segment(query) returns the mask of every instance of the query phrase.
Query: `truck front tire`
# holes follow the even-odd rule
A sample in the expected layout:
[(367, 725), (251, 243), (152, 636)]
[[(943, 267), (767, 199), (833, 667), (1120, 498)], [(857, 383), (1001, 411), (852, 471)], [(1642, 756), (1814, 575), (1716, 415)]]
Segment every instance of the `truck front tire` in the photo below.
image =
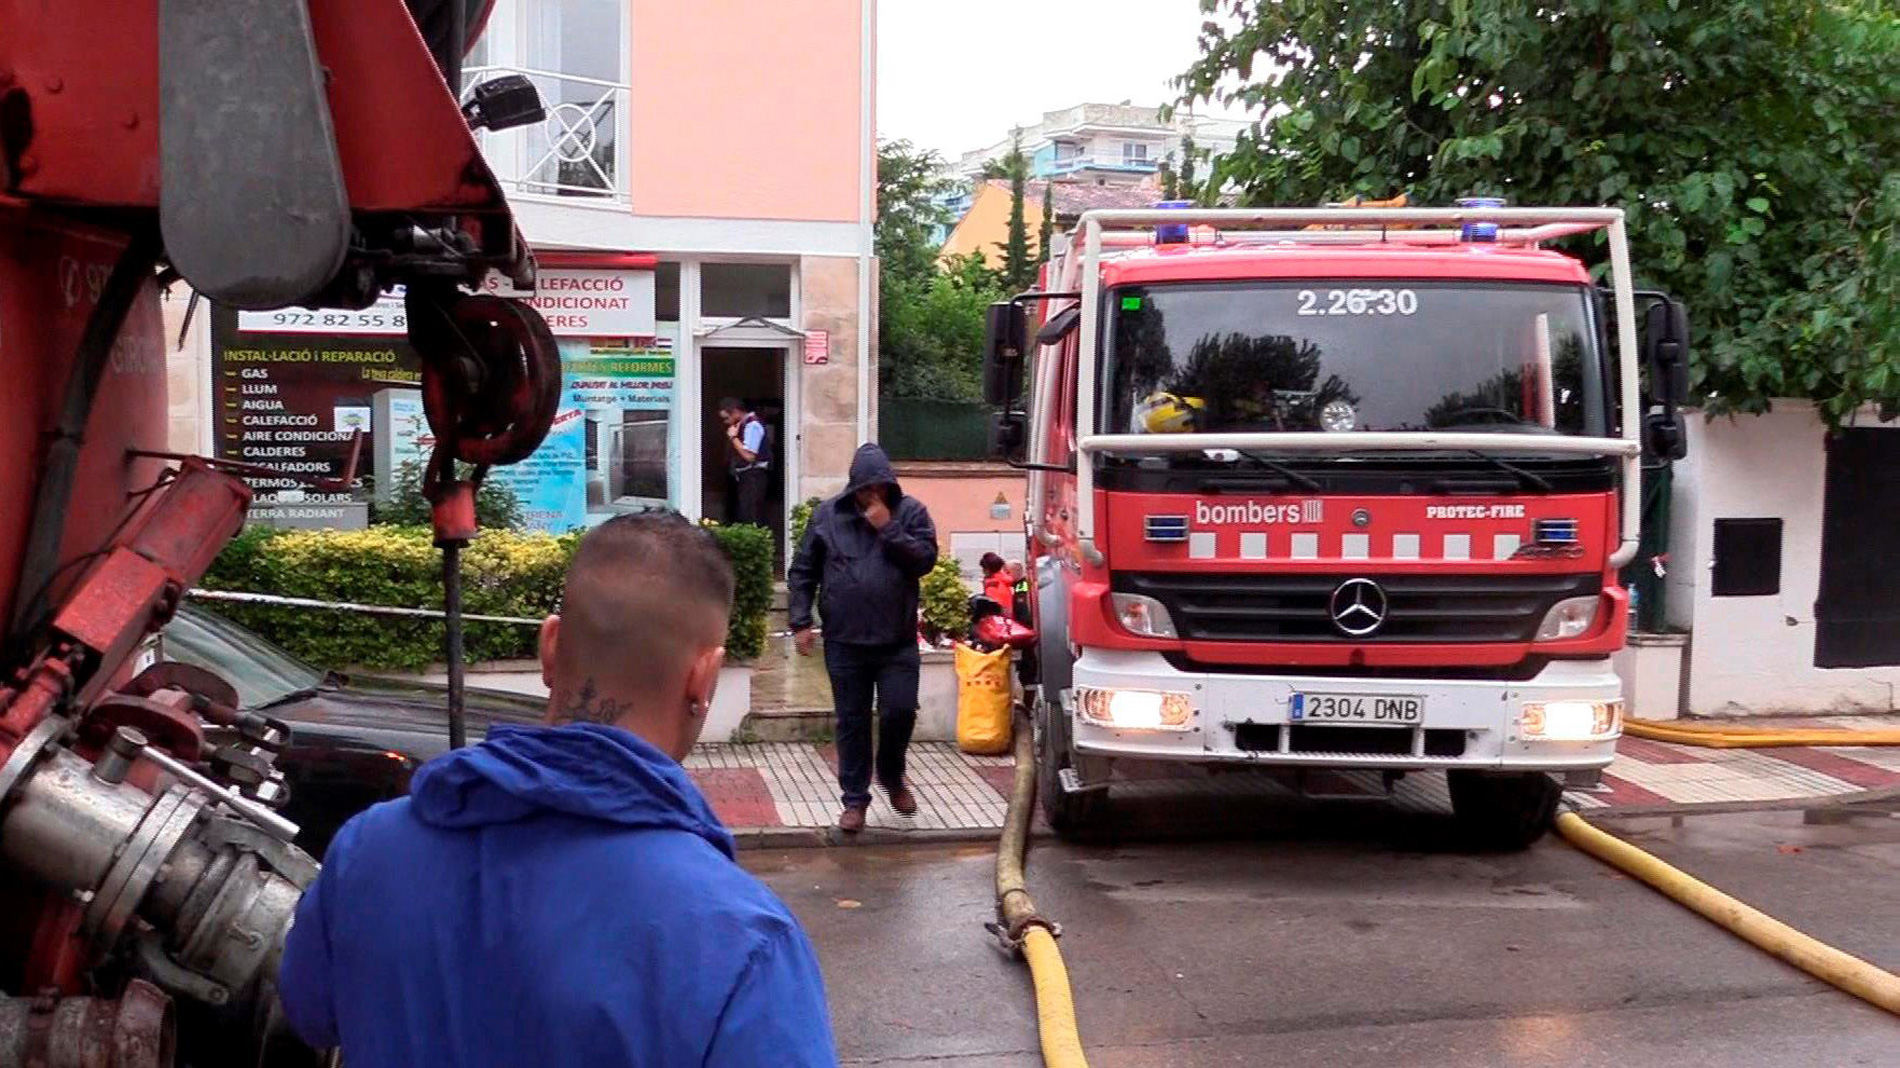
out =
[(1037, 715), (1037, 794), (1045, 819), (1061, 837), (1072, 840), (1084, 839), (1099, 831), (1106, 821), (1109, 800), (1107, 788), (1075, 792), (1063, 791), (1060, 779), (1060, 772), (1070, 766), (1070, 733), (1066, 717), (1060, 709), (1045, 701), (1040, 705)]
[(1465, 841), (1477, 849), (1504, 852), (1525, 850), (1545, 834), (1552, 823), (1562, 790), (1549, 775), (1541, 772), (1495, 774), (1468, 770), (1449, 770), (1446, 776), (1455, 817)]

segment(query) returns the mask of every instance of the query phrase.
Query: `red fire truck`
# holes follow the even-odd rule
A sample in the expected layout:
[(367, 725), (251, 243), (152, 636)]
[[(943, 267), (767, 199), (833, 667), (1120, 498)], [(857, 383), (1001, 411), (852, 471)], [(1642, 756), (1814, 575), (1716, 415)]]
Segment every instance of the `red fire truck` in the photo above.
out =
[[(1044, 288), (990, 308), (985, 374), (998, 451), (1029, 472), (1026, 524), (1035, 571), (1036, 685), (1030, 688), (1047, 818), (1066, 832), (1100, 819), (1116, 762), (1179, 761), (1272, 768), (1314, 793), (1337, 770), (1372, 770), (1388, 791), (1406, 773), (1445, 770), (1456, 817), (1478, 845), (1519, 848), (1541, 836), (1561, 792), (1556, 776), (1587, 782), (1611, 761), (1624, 710), (1610, 655), (1624, 644), (1629, 601), (1618, 575), (1638, 547), (1640, 457), (1683, 453), (1676, 405), (1685, 389), (1687, 320), (1679, 303), (1634, 289), (1621, 210), (1508, 208), (1479, 207), (1107, 211), (1086, 213), (1046, 269)], [(1544, 246), (1594, 239), (1609, 261), (1601, 286), (1579, 258)], [(1638, 300), (1649, 386), (1639, 386)]]

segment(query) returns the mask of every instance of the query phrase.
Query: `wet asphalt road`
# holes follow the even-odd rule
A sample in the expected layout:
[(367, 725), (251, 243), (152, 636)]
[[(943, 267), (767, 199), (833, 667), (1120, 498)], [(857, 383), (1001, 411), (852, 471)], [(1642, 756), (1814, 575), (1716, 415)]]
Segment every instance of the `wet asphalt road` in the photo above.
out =
[[(1190, 811), (1159, 798), (1119, 805), (1124, 831), (1111, 843), (1075, 847), (1040, 839), (1030, 854), (1029, 883), (1040, 909), (1060, 922), (1085, 1045), (1094, 1067), (1271, 1065), (1336, 1067), (1562, 1065), (1577, 1068), (1900, 1065), (1900, 1021), (1806, 977), (1553, 838), (1517, 856), (1459, 853), (1444, 817), (1364, 804), (1284, 803)], [(1001, 953), (980, 925), (992, 914), (992, 855), (984, 845), (766, 850), (743, 857), (799, 914), (822, 955), (841, 1058), (853, 1064), (981, 1068), (1040, 1064), (1027, 968)], [(1889, 969), (1900, 970), (1900, 819), (1884, 810), (1826, 823), (1799, 812), (1609, 821), (1602, 824), (1774, 915)]]

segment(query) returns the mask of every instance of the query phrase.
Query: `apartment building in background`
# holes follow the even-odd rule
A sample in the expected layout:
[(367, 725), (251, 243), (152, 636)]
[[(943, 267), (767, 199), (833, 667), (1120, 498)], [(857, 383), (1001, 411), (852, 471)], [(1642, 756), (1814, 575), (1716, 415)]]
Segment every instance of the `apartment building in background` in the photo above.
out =
[[(596, 523), (614, 514), (663, 504), (700, 518), (726, 516), (725, 435), (712, 409), (721, 396), (742, 396), (773, 426), (779, 458), (773, 488), (781, 522), (789, 503), (841, 487), (855, 444), (875, 436), (874, 84), (875, 0), (497, 0), (465, 67), (464, 88), (510, 72), (532, 79), (547, 105), (546, 121), (480, 136), (484, 155), (505, 189), (542, 269), (541, 306), (560, 342), (568, 386), (554, 434), (530, 461), (492, 474), (515, 489), (534, 525), (553, 532)], [(200, 309), (185, 329), (185, 295), (173, 291), (167, 308), (183, 339), (170, 364), (175, 446), (312, 474), (340, 471), (347, 430), (368, 431), (372, 477), (383, 482), (426, 451), (414, 384), (419, 365), (402, 334), (377, 309), (346, 316)], [(295, 504), (299, 525), (352, 526), (363, 521), (361, 501), (316, 499), (262, 478), (259, 514), (271, 518), (273, 493)], [(267, 410), (278, 428), (292, 415), (301, 435), (252, 430)], [(273, 359), (273, 354), (313, 352), (339, 358)]]
[[(1163, 162), (1172, 159), (1178, 168), (1185, 139), (1192, 137), (1198, 155), (1208, 160), (1231, 152), (1239, 134), (1249, 124), (1243, 120), (1200, 116), (1181, 109), (1164, 119), (1158, 106), (1139, 106), (1125, 101), (1119, 104), (1085, 103), (1043, 113), (1041, 120), (1016, 131), (1030, 163), (1030, 176), (1035, 179), (1069, 181), (1086, 185), (1133, 185), (1154, 174)], [(1003, 157), (1011, 148), (1012, 132), (1005, 130), (996, 142), (963, 154), (949, 166), (953, 176), (973, 184), (982, 178), (987, 164)]]

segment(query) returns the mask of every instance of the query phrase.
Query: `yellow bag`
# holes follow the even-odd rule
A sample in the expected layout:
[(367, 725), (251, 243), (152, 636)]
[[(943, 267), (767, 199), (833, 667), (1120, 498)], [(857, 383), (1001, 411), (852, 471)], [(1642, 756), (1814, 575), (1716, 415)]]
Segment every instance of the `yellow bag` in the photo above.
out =
[(955, 645), (955, 662), (958, 679), (957, 741), (961, 751), (974, 755), (996, 755), (1009, 752), (1012, 742), (1012, 695), (1009, 671), (1010, 653), (1007, 648), (983, 653), (965, 643)]

